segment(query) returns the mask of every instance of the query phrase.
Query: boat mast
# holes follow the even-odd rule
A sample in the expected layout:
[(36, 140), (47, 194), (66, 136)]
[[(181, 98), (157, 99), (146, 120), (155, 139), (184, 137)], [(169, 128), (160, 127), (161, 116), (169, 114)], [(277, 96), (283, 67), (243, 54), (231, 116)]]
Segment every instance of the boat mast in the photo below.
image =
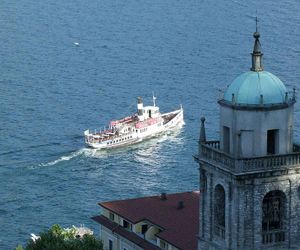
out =
[(153, 95), (153, 105), (155, 108), (156, 105), (156, 101), (155, 103), (156, 97), (154, 96), (154, 92), (152, 93)]

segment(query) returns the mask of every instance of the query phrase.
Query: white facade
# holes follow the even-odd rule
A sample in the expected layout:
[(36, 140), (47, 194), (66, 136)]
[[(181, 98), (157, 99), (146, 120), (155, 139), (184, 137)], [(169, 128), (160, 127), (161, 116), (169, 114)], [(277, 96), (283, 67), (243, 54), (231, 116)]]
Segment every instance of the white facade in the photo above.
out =
[(107, 228), (101, 225), (100, 228), (100, 237), (103, 243), (104, 250), (142, 250), (144, 249), (140, 247), (132, 242), (121, 236), (113, 232)]
[[(162, 229), (158, 226), (151, 223), (145, 220), (135, 224), (130, 223), (130, 222), (118, 215), (109, 211), (109, 210), (102, 208), (102, 215), (123, 228), (129, 232), (132, 233), (140, 238), (139, 243), (145, 240), (153, 245), (153, 249), (178, 250), (179, 249), (165, 241), (156, 236)], [(100, 225), (100, 238), (103, 242), (104, 250), (142, 250), (143, 248), (134, 242), (119, 234), (115, 231), (108, 228), (103, 225)], [(146, 230), (144, 233), (142, 227), (146, 226)]]

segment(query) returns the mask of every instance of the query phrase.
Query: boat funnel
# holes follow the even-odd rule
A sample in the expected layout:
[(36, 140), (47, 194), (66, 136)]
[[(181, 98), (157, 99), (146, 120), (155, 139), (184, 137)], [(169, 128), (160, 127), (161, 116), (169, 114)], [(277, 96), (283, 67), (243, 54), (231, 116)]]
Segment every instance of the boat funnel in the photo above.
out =
[(137, 100), (137, 107), (138, 115), (141, 121), (143, 114), (143, 102), (141, 97), (138, 97)]

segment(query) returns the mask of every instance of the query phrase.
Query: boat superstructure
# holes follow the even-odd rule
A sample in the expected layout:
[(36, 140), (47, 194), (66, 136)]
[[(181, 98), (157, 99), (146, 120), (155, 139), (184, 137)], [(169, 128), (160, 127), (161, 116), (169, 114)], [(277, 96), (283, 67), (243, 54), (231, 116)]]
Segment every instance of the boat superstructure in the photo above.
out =
[(177, 110), (167, 113), (161, 114), (157, 105), (156, 107), (156, 97), (153, 96), (153, 106), (144, 106), (141, 96), (137, 98), (137, 113), (115, 121), (110, 121), (109, 128), (102, 131), (96, 131), (92, 133), (88, 130), (84, 131), (85, 141), (88, 146), (97, 149), (104, 149), (118, 147), (139, 142), (145, 139), (153, 137), (165, 131), (180, 127), (184, 124), (183, 115), (183, 110), (182, 106)]

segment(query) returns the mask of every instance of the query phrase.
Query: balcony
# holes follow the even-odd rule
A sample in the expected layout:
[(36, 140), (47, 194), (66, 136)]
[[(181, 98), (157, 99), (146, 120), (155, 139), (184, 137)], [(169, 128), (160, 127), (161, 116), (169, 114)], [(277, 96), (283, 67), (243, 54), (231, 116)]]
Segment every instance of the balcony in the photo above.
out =
[(243, 173), (263, 171), (267, 171), (290, 167), (300, 164), (300, 148), (298, 145), (294, 145), (292, 153), (288, 154), (273, 155), (269, 155), (261, 157), (241, 158), (236, 158), (231, 155), (226, 153), (220, 149), (220, 141), (208, 141), (204, 143), (201, 143), (199, 153), (200, 154), (195, 156), (196, 161), (202, 161), (207, 162), (212, 164), (216, 164), (234, 173)]
[(285, 241), (285, 231), (283, 230), (272, 230), (274, 231), (263, 232), (262, 235), (262, 242), (264, 245), (271, 244), (273, 244), (272, 245), (281, 243)]

